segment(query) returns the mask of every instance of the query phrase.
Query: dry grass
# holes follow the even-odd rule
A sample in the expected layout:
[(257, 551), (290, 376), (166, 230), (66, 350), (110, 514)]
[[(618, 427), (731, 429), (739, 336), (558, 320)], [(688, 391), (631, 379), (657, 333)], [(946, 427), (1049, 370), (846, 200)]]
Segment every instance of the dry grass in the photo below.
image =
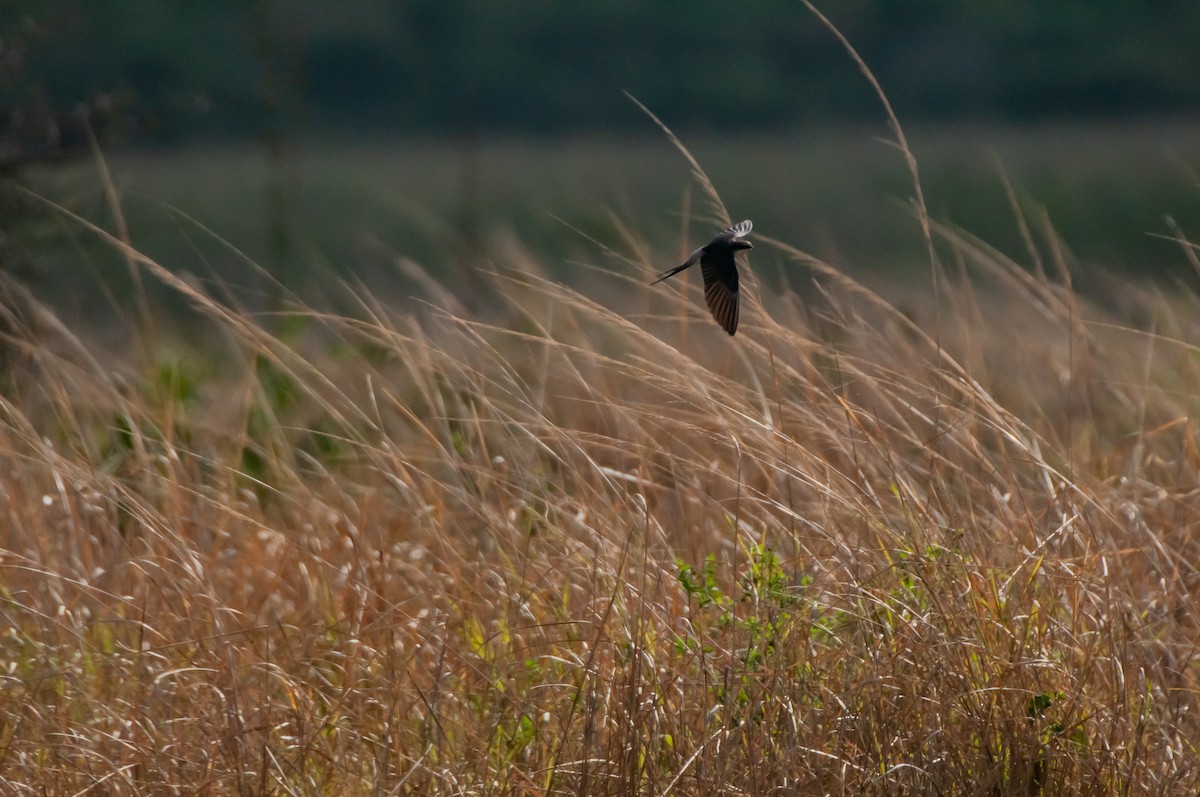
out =
[[(944, 280), (917, 324), (867, 289), (779, 242), (776, 251), (814, 271), (823, 294), (804, 308), (791, 294), (749, 308), (739, 337), (728, 339), (707, 319), (697, 288), (642, 287), (665, 258), (626, 229), (631, 276), (607, 275), (611, 305), (541, 277), (542, 267), (514, 249), (479, 278), (494, 310), (399, 314), (365, 296), (353, 318), (298, 307), (283, 334), (126, 248), (130, 261), (185, 295), (205, 316), (201, 345), (174, 355), (143, 340), (144, 354), (115, 363), (14, 288), (6, 304), (6, 385), (0, 410), (1, 771), (6, 793), (473, 794), (1191, 794), (1200, 786), (1197, 579), (1200, 478), (1197, 297), (1114, 287), (1109, 310), (1091, 306), (1062, 281), (1031, 274), (963, 235), (937, 229), (939, 251), (964, 277)], [(1056, 273), (1057, 246), (1044, 245), (1037, 273)]]

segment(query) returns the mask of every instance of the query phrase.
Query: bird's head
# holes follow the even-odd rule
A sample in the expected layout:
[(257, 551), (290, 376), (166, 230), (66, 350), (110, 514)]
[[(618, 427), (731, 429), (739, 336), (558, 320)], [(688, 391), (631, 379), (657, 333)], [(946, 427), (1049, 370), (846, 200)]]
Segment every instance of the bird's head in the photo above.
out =
[(753, 245), (750, 241), (743, 239), (736, 239), (731, 243), (731, 247), (734, 251), (741, 250), (745, 250), (754, 249)]

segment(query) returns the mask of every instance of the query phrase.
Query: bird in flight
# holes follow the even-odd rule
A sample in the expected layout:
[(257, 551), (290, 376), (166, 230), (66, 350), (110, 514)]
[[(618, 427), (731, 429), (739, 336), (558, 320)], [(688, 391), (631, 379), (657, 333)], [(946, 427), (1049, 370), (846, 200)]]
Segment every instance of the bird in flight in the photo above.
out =
[(705, 299), (710, 312), (721, 327), (731, 336), (736, 332), (739, 316), (739, 280), (735, 257), (736, 251), (753, 248), (753, 244), (744, 238), (752, 230), (752, 221), (744, 220), (717, 235), (707, 244), (693, 252), (683, 264), (660, 274), (651, 284), (656, 284), (700, 262), (705, 289)]

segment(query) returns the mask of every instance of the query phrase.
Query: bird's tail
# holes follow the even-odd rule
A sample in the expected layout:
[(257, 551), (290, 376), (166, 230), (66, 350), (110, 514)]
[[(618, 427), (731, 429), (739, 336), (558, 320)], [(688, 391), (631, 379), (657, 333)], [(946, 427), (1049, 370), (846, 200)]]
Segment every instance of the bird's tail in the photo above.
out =
[(689, 259), (687, 262), (677, 267), (668, 270), (658, 275), (656, 279), (650, 284), (652, 285), (662, 281), (688, 268), (696, 262), (694, 259)]

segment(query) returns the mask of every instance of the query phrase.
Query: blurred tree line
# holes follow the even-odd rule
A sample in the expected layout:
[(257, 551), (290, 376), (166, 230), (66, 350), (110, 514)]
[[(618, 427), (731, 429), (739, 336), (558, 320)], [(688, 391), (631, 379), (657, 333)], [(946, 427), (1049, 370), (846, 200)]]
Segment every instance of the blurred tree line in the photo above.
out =
[[(0, 137), (74, 139), (68, 120), (87, 116), (111, 129), (166, 143), (202, 137), (261, 135), (264, 126), (287, 126), (321, 135), (595, 132), (646, 128), (646, 122), (621, 94), (627, 90), (680, 130), (746, 130), (878, 119), (878, 104), (836, 41), (798, 1), (733, 4), (719, 0), (596, 0), (592, 2), (533, 0), (212, 0), (202, 3), (170, 3), (159, 0), (4, 0), (0, 5)], [(1031, 120), (1191, 113), (1200, 108), (1200, 6), (1195, 0), (972, 0), (839, 0), (818, 4), (864, 55), (903, 119)]]

